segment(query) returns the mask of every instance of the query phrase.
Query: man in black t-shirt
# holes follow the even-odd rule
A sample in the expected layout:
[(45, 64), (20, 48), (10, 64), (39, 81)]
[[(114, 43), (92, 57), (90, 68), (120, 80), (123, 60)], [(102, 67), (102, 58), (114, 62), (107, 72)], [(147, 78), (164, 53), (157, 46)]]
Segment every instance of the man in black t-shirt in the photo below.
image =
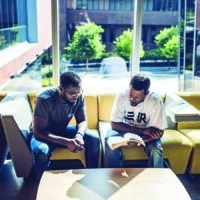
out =
[[(52, 150), (56, 147), (60, 146), (65, 147), (70, 151), (75, 153), (82, 150), (85, 148), (86, 167), (90, 168), (94, 168), (98, 167), (98, 163), (100, 140), (98, 134), (92, 132), (87, 130), (86, 111), (84, 100), (84, 98), (81, 87), (81, 79), (76, 73), (72, 72), (64, 72), (60, 77), (60, 86), (56, 88), (49, 89), (41, 93), (38, 97), (36, 101), (34, 110), (33, 115), (33, 136), (30, 144), (32, 149), (34, 153), (35, 161), (35, 172), (38, 178), (42, 173), (48, 166)], [(74, 115), (76, 122), (76, 126), (69, 125), (69, 123)]]

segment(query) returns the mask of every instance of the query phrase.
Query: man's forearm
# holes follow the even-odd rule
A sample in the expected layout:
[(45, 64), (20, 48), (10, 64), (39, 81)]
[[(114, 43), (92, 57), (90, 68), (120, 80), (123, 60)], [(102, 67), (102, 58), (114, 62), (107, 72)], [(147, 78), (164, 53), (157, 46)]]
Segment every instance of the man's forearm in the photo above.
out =
[(139, 135), (143, 135), (143, 128), (136, 127), (132, 126), (129, 125), (121, 122), (111, 122), (112, 129), (120, 132), (129, 132), (134, 133)]
[(86, 133), (87, 127), (87, 123), (88, 122), (84, 121), (78, 124), (78, 128), (77, 133), (81, 133), (79, 134), (84, 135), (85, 131)]
[(60, 136), (55, 135), (51, 133), (45, 131), (43, 132), (35, 132), (34, 135), (37, 140), (39, 140), (43, 142), (48, 142), (64, 146), (66, 146), (67, 138), (64, 138)]

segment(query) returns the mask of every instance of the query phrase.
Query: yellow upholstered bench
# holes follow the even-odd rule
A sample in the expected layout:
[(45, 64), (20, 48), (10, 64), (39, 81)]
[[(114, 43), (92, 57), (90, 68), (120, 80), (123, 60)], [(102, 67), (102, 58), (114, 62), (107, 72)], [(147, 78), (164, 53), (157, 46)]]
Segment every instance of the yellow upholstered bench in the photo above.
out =
[[(185, 173), (187, 165), (190, 173), (200, 173), (199, 154), (199, 134), (200, 122), (178, 122), (178, 124), (174, 123), (170, 124), (169, 128), (165, 130), (164, 136), (162, 137), (162, 141), (164, 152), (164, 158), (169, 161), (169, 164), (174, 172), (178, 174), (182, 174)], [(102, 148), (100, 153), (102, 153), (99, 157), (99, 167), (106, 167), (105, 149), (104, 142), (105, 135), (107, 131), (110, 127), (110, 115), (114, 100), (116, 94), (112, 93), (105, 93), (95, 94), (85, 94), (86, 109), (88, 121), (88, 128), (100, 135), (101, 138)], [(79, 154), (75, 154), (70, 152), (64, 148), (58, 148), (54, 150), (51, 160), (52, 161), (67, 160), (66, 165), (73, 160), (77, 160), (85, 168), (85, 160), (84, 151)], [(123, 153), (125, 161), (130, 161), (147, 160), (147, 157), (142, 147), (135, 147), (128, 149), (123, 149)], [(37, 93), (33, 92), (28, 92), (27, 94), (29, 103), (32, 111), (33, 110), (35, 101), (37, 97)], [(199, 98), (199, 94), (195, 93), (191, 93), (192, 99), (191, 101), (188, 100), (190, 96), (187, 92), (186, 98), (187, 97), (188, 102), (196, 105), (200, 105), (194, 100)], [(0, 91), (0, 99), (1, 99), (11, 92)], [(165, 94), (160, 94), (165, 103), (166, 96)], [(71, 124), (75, 123), (74, 119), (72, 119)], [(14, 122), (15, 124), (19, 124)], [(183, 96), (180, 97), (184, 98)]]
[[(181, 132), (185, 136), (192, 142), (193, 148), (188, 165), (188, 167), (187, 169), (190, 174), (200, 174), (200, 121), (193, 121), (189, 122), (178, 122), (177, 126), (177, 130)], [(197, 109), (200, 110), (200, 92), (179, 92), (178, 95), (192, 105)]]

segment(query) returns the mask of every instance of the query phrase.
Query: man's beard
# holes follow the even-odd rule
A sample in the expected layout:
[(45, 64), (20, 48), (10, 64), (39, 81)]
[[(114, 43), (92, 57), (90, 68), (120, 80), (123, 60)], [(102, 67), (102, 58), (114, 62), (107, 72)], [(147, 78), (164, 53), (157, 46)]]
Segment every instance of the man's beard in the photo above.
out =
[(62, 97), (62, 98), (64, 102), (65, 103), (73, 105), (76, 101), (77, 100), (72, 101), (72, 102), (67, 99), (63, 94)]
[(130, 105), (133, 106), (137, 106), (137, 103), (130, 101)]

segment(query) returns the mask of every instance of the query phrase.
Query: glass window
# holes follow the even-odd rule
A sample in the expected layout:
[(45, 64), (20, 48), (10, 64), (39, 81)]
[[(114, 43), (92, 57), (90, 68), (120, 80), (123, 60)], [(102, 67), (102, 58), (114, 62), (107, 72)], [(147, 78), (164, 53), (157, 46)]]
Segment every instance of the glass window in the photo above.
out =
[(15, 44), (26, 41), (27, 39), (27, 14), (26, 1), (20, 0), (0, 0), (0, 11), (1, 15), (0, 20), (0, 49), (3, 49)]
[[(110, 54), (111, 56), (114, 55), (113, 49), (114, 45), (113, 43), (117, 37), (121, 35), (124, 30), (131, 29), (133, 22), (129, 19), (134, 15), (129, 11), (133, 11), (134, 1), (130, 0), (96, 0), (98, 1), (89, 0), (87, 3), (87, 9), (83, 12), (87, 13), (91, 21), (95, 23), (98, 22), (97, 25), (101, 25), (103, 27), (104, 31), (102, 36), (102, 40), (106, 46), (106, 53)], [(157, 22), (152, 22), (152, 24), (145, 24), (143, 28), (142, 39), (144, 45), (145, 51), (150, 49), (155, 48), (155, 37), (159, 32), (162, 29), (170, 26), (158, 24), (153, 24)], [(168, 7), (170, 11), (172, 6), (172, 1), (168, 0), (157, 1), (155, 0), (149, 0), (151, 1), (144, 0), (143, 10), (153, 11), (166, 11)], [(99, 59), (94, 59), (89, 61), (89, 71), (86, 73), (95, 73), (98, 78), (93, 82), (97, 82), (97, 80), (102, 80), (105, 84), (107, 81), (115, 78), (114, 74), (109, 75), (105, 75), (100, 74), (101, 63), (103, 59), (103, 57)], [(84, 74), (84, 69), (85, 63), (71, 60), (69, 66), (68, 64), (68, 69), (77, 71)], [(119, 11), (125, 11), (130, 12), (129, 18), (127, 16), (127, 22), (125, 22), (125, 18), (118, 16), (123, 16)], [(152, 74), (157, 71), (159, 67), (157, 62), (155, 68), (149, 68)], [(77, 0), (77, 7), (83, 6), (83, 1)], [(129, 66), (130, 60), (126, 59), (127, 70), (131, 67)], [(94, 15), (91, 11), (97, 10), (95, 9), (99, 9), (97, 15)], [(129, 80), (130, 74), (128, 70), (126, 80), (127, 81)], [(70, 37), (72, 42), (74, 32), (72, 31)], [(167, 65), (165, 62), (165, 65), (161, 71), (167, 69)], [(91, 87), (96, 84), (88, 84), (87, 87)], [(104, 83), (98, 85), (98, 87), (103, 87)], [(109, 13), (111, 11), (112, 15), (113, 16), (109, 17)], [(100, 78), (106, 76), (109, 78), (107, 79)], [(171, 72), (169, 72), (169, 76), (172, 76)], [(145, 70), (148, 68), (140, 68)], [(123, 24), (120, 24), (120, 19)], [(178, 75), (176, 74), (173, 76), (175, 77)], [(152, 63), (148, 64), (152, 66)], [(88, 75), (84, 75), (85, 78)], [(120, 88), (123, 85), (122, 82)], [(111, 86), (112, 88), (112, 84), (108, 84)], [(66, 47), (68, 44), (66, 42)], [(126, 77), (124, 75), (123, 79)], [(76, 12), (73, 13), (76, 14)], [(73, 30), (76, 31), (76, 29)]]
[[(65, 9), (62, 6), (59, 11), (60, 15), (60, 23), (61, 25), (59, 31), (60, 41), (59, 56), (59, 73), (60, 73), (66, 70), (72, 70), (80, 73), (84, 81), (84, 86), (87, 90), (91, 89), (95, 91), (100, 90), (109, 90), (113, 91), (119, 88), (127, 87), (131, 74), (130, 67), (130, 61), (131, 53), (128, 58), (116, 51), (115, 40), (124, 33), (123, 32), (133, 28), (132, 12), (135, 1), (129, 0), (66, 0)], [(171, 13), (171, 11), (177, 11), (179, 1), (175, 0), (144, 0), (143, 10), (147, 11), (144, 16), (143, 21), (141, 44), (144, 51), (144, 55), (141, 59), (140, 67), (140, 71), (147, 72), (153, 79), (152, 83), (154, 87), (158, 86), (157, 82), (164, 78), (165, 82), (163, 85), (167, 91), (168, 87), (168, 82), (172, 83), (174, 90), (178, 90), (178, 78), (177, 73), (176, 58), (172, 61), (166, 58), (158, 57), (161, 55), (157, 48), (155, 41), (155, 37), (162, 29), (170, 27), (173, 24), (177, 25), (178, 21), (178, 16), (177, 12)], [(105, 47), (105, 52), (99, 57), (92, 57), (86, 59), (70, 58), (67, 54), (66, 48), (73, 40), (74, 33), (77, 31), (77, 27), (87, 24), (87, 19), (88, 15), (91, 22), (103, 28), (102, 38), (102, 42)], [(32, 7), (30, 1), (27, 1), (27, 5), (21, 4), (19, 8), (15, 3), (22, 2), (22, 0), (15, 1), (15, 0), (10, 1), (12, 5), (4, 3), (8, 1), (0, 0), (0, 9), (6, 8), (11, 5), (12, 10), (16, 6), (17, 12), (10, 15), (9, 18), (11, 23), (17, 15), (18, 25), (26, 26), (27, 34), (27, 41), (34, 38), (37, 43), (37, 32), (31, 33), (32, 27), (39, 19), (33, 19), (27, 23), (26, 19), (31, 20), (32, 8), (37, 9), (36, 2)], [(44, 83), (52, 84), (52, 60), (52, 47), (50, 47), (39, 56), (37, 62), (41, 62), (41, 68), (42, 76), (45, 80)], [(114, 74), (119, 71), (118, 64), (114, 63), (111, 68), (114, 66), (114, 71), (110, 69), (102, 70), (102, 66), (105, 62), (104, 58), (116, 56), (124, 58), (126, 65), (126, 69), (124, 74)], [(84, 55), (84, 46), (90, 38), (89, 36), (83, 39), (82, 44), (77, 47)], [(158, 13), (163, 12), (161, 16), (165, 16), (158, 21), (156, 16)], [(27, 13), (20, 15), (18, 13), (20, 7), (20, 10), (26, 9)], [(2, 38), (0, 45), (6, 42), (3, 37)], [(7, 15), (8, 9), (4, 9), (4, 15)], [(170, 16), (168, 21), (164, 20), (169, 16)], [(166, 24), (161, 24), (163, 19)], [(194, 20), (194, 11), (192, 16)], [(84, 20), (80, 18), (84, 16)], [(8, 24), (5, 19), (5, 24)], [(99, 11), (95, 13), (96, 9)], [(1, 20), (1, 27), (3, 26)], [(129, 44), (133, 42), (130, 40)], [(88, 67), (86, 71), (86, 66)]]

